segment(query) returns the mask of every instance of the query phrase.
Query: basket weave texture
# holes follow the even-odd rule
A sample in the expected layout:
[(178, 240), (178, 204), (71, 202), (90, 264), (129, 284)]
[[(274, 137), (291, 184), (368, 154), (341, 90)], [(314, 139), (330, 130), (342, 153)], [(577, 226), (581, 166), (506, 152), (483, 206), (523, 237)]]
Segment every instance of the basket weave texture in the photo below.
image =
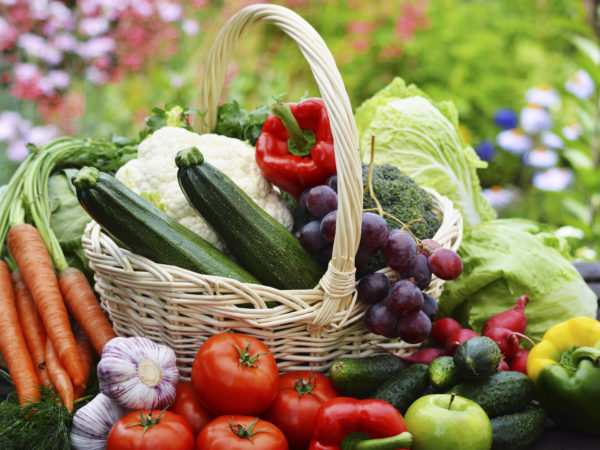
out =
[[(275, 356), (281, 371), (309, 369), (325, 371), (335, 358), (351, 355), (366, 355), (377, 352), (376, 344), (399, 353), (410, 353), (414, 347), (399, 340), (392, 340), (369, 333), (361, 321), (366, 307), (356, 302), (354, 257), (360, 238), (362, 206), (362, 174), (356, 126), (347, 94), (332, 56), (322, 39), (308, 23), (294, 12), (280, 6), (261, 4), (244, 8), (229, 20), (217, 37), (208, 55), (198, 100), (198, 108), (207, 114), (194, 126), (199, 133), (210, 132), (214, 127), (226, 69), (238, 43), (251, 26), (258, 23), (274, 24), (295, 41), (309, 64), (327, 108), (333, 136), (338, 177), (338, 218), (332, 258), (324, 276), (313, 290), (280, 290), (267, 286), (241, 283), (235, 280), (199, 274), (173, 266), (161, 265), (121, 248), (93, 221), (87, 226), (82, 243), (91, 268), (95, 273), (96, 289), (101, 298), (101, 303), (119, 336), (143, 336), (170, 346), (178, 356), (178, 367), (183, 378), (189, 378), (193, 360), (201, 344), (213, 334), (226, 331), (246, 333), (262, 340)], [(449, 200), (433, 191), (427, 190), (443, 223), (434, 238), (444, 247), (456, 250), (462, 238), (462, 217)], [(427, 292), (436, 297), (441, 293), (443, 280), (434, 278)], [(388, 268), (381, 270), (394, 281), (395, 272)], [(266, 301), (276, 301), (278, 306), (271, 308), (266, 307)]]

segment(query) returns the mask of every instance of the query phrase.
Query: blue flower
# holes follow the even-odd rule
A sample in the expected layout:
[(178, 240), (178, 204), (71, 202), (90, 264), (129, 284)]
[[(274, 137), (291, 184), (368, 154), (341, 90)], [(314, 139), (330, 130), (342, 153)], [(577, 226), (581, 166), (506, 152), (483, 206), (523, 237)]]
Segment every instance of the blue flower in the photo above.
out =
[(518, 117), (515, 111), (509, 108), (500, 108), (494, 116), (494, 121), (497, 125), (503, 129), (511, 129), (516, 127), (518, 122)]
[(490, 140), (485, 140), (480, 142), (477, 146), (475, 150), (478, 155), (482, 160), (489, 161), (493, 158), (495, 149), (493, 144)]

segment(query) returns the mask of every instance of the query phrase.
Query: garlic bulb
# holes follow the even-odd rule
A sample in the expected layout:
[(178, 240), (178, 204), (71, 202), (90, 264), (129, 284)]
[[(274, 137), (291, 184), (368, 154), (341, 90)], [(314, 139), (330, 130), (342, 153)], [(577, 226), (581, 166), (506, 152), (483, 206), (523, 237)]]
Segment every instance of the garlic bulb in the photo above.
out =
[(114, 424), (129, 411), (118, 404), (104, 394), (100, 393), (86, 405), (79, 409), (74, 415), (72, 427), (70, 433), (70, 442), (73, 449), (78, 450), (104, 450), (109, 432)]
[(101, 360), (98, 364), (97, 369), (100, 391), (124, 407), (130, 409), (162, 409), (171, 405), (174, 400), (176, 392), (176, 385), (179, 379), (175, 354), (169, 347), (157, 344), (148, 339), (140, 337), (117, 337), (110, 340), (104, 347)]

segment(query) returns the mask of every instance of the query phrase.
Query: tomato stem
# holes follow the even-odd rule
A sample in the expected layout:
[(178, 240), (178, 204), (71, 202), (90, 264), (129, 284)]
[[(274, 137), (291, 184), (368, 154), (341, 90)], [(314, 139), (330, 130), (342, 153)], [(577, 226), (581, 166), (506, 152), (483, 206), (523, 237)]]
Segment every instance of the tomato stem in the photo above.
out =
[(148, 429), (160, 423), (160, 421), (165, 412), (167, 408), (166, 406), (155, 419), (152, 416), (152, 412), (151, 410), (145, 418), (143, 415), (142, 410), (140, 410), (140, 422), (134, 423), (126, 427), (129, 428), (136, 426), (143, 426), (144, 428), (142, 433), (142, 437)]
[(301, 375), (298, 375), (299, 379), (294, 385), (294, 388), (300, 397), (305, 394), (311, 394), (316, 385), (317, 380), (315, 373), (314, 383), (312, 379), (312, 370), (309, 374), (309, 379), (305, 382)]
[(253, 431), (254, 427), (260, 418), (257, 417), (254, 422), (253, 421), (247, 428), (240, 424), (233, 424), (230, 419), (229, 424), (230, 428), (236, 435), (242, 439), (247, 439), (253, 442), (252, 437), (256, 434), (262, 431), (259, 430), (257, 431)]
[(243, 351), (237, 344), (233, 344), (239, 354), (239, 363), (247, 367), (253, 367), (258, 366), (258, 358), (261, 356), (268, 354), (269, 353), (259, 353), (250, 357), (249, 350), (251, 343), (249, 341), (246, 347)]

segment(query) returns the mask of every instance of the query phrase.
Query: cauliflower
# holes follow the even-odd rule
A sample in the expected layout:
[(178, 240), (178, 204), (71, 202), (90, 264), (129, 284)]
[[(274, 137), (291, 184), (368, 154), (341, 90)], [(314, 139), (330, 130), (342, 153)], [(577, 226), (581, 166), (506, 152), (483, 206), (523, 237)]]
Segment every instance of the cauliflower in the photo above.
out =
[(188, 203), (178, 184), (175, 157), (179, 150), (194, 146), (201, 151), (206, 161), (213, 165), (234, 181), (240, 188), (262, 208), (286, 228), (291, 231), (293, 223), (292, 215), (282, 200), (279, 192), (261, 173), (254, 156), (254, 148), (244, 141), (214, 134), (199, 135), (183, 128), (167, 126), (159, 129), (139, 145), (137, 158), (128, 162), (117, 171), (116, 177), (133, 191), (149, 200), (178, 222), (191, 230), (221, 250), (226, 250), (225, 244), (210, 226)]

